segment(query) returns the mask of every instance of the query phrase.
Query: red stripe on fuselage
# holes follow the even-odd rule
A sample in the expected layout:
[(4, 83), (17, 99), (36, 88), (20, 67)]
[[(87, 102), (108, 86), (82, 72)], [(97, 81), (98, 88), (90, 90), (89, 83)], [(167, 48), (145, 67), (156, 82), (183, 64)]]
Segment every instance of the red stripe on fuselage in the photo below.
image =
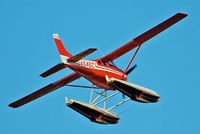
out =
[[(122, 71), (115, 67), (108, 66), (102, 65), (98, 65), (96, 61), (90, 61), (82, 60), (75, 64), (67, 64), (68, 67), (78, 73), (91, 82), (95, 85), (101, 88), (109, 90), (114, 90), (112, 89), (114, 88), (107, 84), (105, 77), (106, 75), (110, 78), (113, 77), (111, 78), (121, 79), (122, 75), (123, 75), (123, 71)], [(127, 76), (125, 76), (124, 80), (127, 80)], [(86, 63), (83, 63), (84, 62)]]

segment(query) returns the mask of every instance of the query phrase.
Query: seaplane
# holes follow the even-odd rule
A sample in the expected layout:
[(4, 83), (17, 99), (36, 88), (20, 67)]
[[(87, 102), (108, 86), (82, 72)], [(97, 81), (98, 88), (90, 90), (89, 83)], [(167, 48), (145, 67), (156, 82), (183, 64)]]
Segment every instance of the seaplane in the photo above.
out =
[[(44, 78), (53, 74), (65, 68), (69, 68), (75, 72), (46, 86), (16, 101), (8, 105), (13, 108), (17, 108), (47, 94), (60, 88), (66, 86), (87, 88), (91, 88), (91, 92), (89, 100), (89, 103), (86, 103), (75, 100), (69, 100), (66, 96), (66, 105), (84, 116), (93, 122), (103, 124), (115, 124), (119, 122), (119, 116), (115, 113), (111, 111), (113, 109), (130, 100), (142, 103), (155, 103), (159, 101), (160, 96), (154, 91), (150, 89), (131, 83), (127, 81), (127, 77), (136, 67), (136, 65), (130, 68), (129, 68), (131, 64), (142, 44), (181, 20), (188, 15), (184, 13), (178, 13), (173, 16), (142, 34), (138, 36), (126, 44), (106, 55), (100, 58), (93, 60), (84, 60), (82, 59), (97, 50), (96, 48), (90, 48), (78, 54), (74, 55), (71, 54), (67, 51), (62, 43), (58, 34), (53, 34), (53, 37), (62, 61), (62, 62), (58, 64), (41, 74), (39, 75)], [(112, 62), (126, 53), (136, 48), (137, 48), (134, 53), (129, 63), (124, 71), (120, 69)], [(123, 100), (111, 107), (107, 108), (106, 105), (106, 100), (113, 97), (120, 93), (127, 97), (123, 99)], [(93, 83), (92, 86), (70, 85), (68, 84), (82, 77)], [(107, 91), (113, 91), (111, 95), (107, 95)], [(103, 105), (102, 102), (104, 102), (104, 106), (99, 107), (99, 104)]]

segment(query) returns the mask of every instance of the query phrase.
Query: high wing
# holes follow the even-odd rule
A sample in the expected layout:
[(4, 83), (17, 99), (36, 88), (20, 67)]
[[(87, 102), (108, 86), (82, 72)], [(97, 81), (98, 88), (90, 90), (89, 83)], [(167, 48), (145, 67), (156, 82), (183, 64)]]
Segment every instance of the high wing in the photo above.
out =
[(15, 108), (19, 107), (36, 99), (53, 91), (63, 86), (64, 86), (69, 83), (81, 77), (80, 75), (76, 73), (73, 73), (61, 79), (46, 86), (34, 92), (33, 93), (26, 96), (8, 105), (11, 107)]
[(152, 38), (161, 32), (173, 25), (179, 21), (187, 16), (187, 14), (183, 13), (178, 13), (176, 14), (170, 18), (156, 26), (144, 33), (140, 35), (126, 44), (122, 46), (114, 51), (100, 59), (103, 60), (108, 61), (112, 61), (116, 59), (126, 53), (138, 46), (142, 44), (148, 40)]

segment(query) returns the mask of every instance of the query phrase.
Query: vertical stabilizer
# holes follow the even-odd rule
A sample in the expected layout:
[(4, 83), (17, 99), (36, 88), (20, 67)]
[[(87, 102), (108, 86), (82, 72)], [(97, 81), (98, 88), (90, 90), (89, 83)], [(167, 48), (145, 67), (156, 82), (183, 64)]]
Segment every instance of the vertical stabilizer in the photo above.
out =
[(61, 57), (61, 59), (63, 62), (67, 60), (65, 59), (69, 59), (67, 58), (74, 56), (70, 54), (64, 47), (60, 39), (58, 34), (53, 34), (53, 37), (55, 41), (57, 48)]

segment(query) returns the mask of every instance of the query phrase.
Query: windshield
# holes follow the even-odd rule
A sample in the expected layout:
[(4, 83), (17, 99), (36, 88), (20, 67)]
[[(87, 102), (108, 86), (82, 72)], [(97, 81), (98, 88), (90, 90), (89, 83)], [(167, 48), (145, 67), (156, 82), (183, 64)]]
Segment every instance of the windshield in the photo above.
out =
[(114, 63), (110, 61), (108, 61), (108, 64), (111, 66), (116, 67)]

